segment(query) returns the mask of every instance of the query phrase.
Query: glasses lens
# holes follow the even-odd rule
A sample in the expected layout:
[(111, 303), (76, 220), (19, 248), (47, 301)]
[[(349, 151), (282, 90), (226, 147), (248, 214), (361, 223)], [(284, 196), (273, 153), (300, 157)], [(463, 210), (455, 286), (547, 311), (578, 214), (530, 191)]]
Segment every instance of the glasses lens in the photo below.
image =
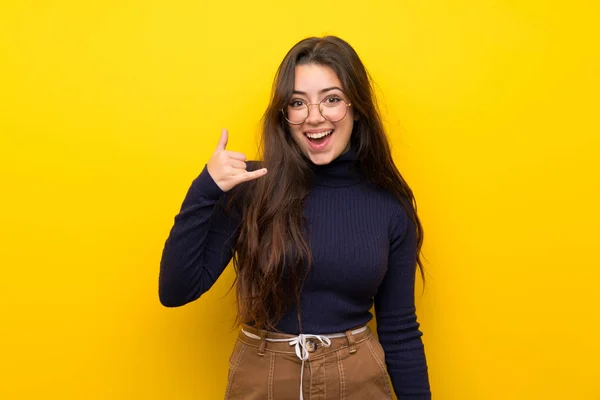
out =
[(307, 119), (308, 115), (308, 107), (306, 104), (299, 102), (293, 102), (289, 104), (285, 110), (285, 117), (290, 123), (295, 124), (301, 124)]
[(321, 101), (320, 105), (320, 109), (323, 117), (332, 122), (337, 122), (343, 119), (347, 112), (347, 103), (340, 98), (335, 96), (331, 96), (326, 98)]

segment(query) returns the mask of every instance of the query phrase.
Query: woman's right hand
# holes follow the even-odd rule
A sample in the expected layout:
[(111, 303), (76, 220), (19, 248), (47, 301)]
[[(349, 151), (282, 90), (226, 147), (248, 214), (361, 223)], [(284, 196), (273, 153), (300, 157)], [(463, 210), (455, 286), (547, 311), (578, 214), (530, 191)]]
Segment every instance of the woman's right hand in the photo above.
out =
[(246, 157), (243, 153), (228, 151), (226, 147), (228, 140), (228, 132), (226, 128), (223, 128), (219, 142), (215, 151), (207, 163), (208, 172), (220, 189), (226, 192), (241, 183), (259, 178), (267, 173), (267, 169), (264, 168), (249, 172), (246, 169)]

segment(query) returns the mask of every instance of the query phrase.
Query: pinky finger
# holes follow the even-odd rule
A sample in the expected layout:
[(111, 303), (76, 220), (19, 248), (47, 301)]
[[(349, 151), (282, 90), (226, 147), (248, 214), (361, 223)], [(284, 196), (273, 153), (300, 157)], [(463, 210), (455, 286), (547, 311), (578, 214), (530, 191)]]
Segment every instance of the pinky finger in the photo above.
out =
[(245, 173), (238, 175), (238, 176), (242, 182), (245, 181), (250, 181), (258, 178), (262, 176), (266, 175), (267, 171), (266, 167), (261, 169)]

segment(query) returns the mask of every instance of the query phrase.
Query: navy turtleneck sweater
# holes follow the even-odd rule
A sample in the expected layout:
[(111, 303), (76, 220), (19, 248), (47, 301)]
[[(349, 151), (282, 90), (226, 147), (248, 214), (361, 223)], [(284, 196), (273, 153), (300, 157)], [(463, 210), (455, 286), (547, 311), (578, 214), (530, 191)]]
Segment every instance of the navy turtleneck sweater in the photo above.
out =
[[(371, 320), (370, 308), (374, 303), (379, 339), (385, 352), (386, 363), (396, 395), (401, 399), (431, 399), (425, 353), (415, 312), (414, 291), (416, 264), (416, 229), (400, 202), (389, 193), (376, 187), (365, 179), (357, 166), (357, 149), (352, 147), (328, 165), (314, 166), (315, 181), (304, 206), (304, 214), (308, 224), (313, 262), (301, 293), (300, 308), (304, 333), (321, 334), (342, 332), (365, 324)], [(223, 205), (229, 196), (216, 185), (206, 167), (192, 183), (165, 244), (160, 265), (159, 294), (162, 304), (171, 307), (180, 306), (197, 299), (212, 286), (231, 260), (235, 234), (240, 222), (239, 218), (227, 213)], [(297, 309), (293, 308), (286, 313), (277, 326), (278, 330), (291, 334), (299, 334)]]

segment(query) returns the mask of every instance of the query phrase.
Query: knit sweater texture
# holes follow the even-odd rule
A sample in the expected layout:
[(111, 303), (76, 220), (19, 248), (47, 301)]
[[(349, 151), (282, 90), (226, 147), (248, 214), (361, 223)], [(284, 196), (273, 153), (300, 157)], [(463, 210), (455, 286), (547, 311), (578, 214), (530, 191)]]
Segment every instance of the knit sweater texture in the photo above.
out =
[[(312, 255), (312, 262), (300, 296), (300, 311), (303, 333), (299, 329), (297, 307), (290, 307), (276, 327), (279, 331), (291, 334), (325, 334), (342, 332), (364, 325), (372, 319), (371, 308), (374, 304), (379, 339), (385, 352), (385, 360), (394, 390), (399, 399), (413, 399), (426, 400), (431, 398), (426, 359), (420, 328), (416, 315), (414, 296), (416, 263), (416, 228), (400, 202), (388, 192), (368, 182), (357, 165), (357, 148), (354, 146), (327, 165), (312, 165), (316, 177), (304, 205), (304, 209)], [(165, 244), (160, 265), (159, 296), (163, 305), (170, 307), (181, 306), (197, 299), (212, 286), (230, 262), (240, 220), (239, 216), (226, 211), (224, 204), (230, 192), (223, 192), (213, 180), (205, 166), (188, 191)]]

